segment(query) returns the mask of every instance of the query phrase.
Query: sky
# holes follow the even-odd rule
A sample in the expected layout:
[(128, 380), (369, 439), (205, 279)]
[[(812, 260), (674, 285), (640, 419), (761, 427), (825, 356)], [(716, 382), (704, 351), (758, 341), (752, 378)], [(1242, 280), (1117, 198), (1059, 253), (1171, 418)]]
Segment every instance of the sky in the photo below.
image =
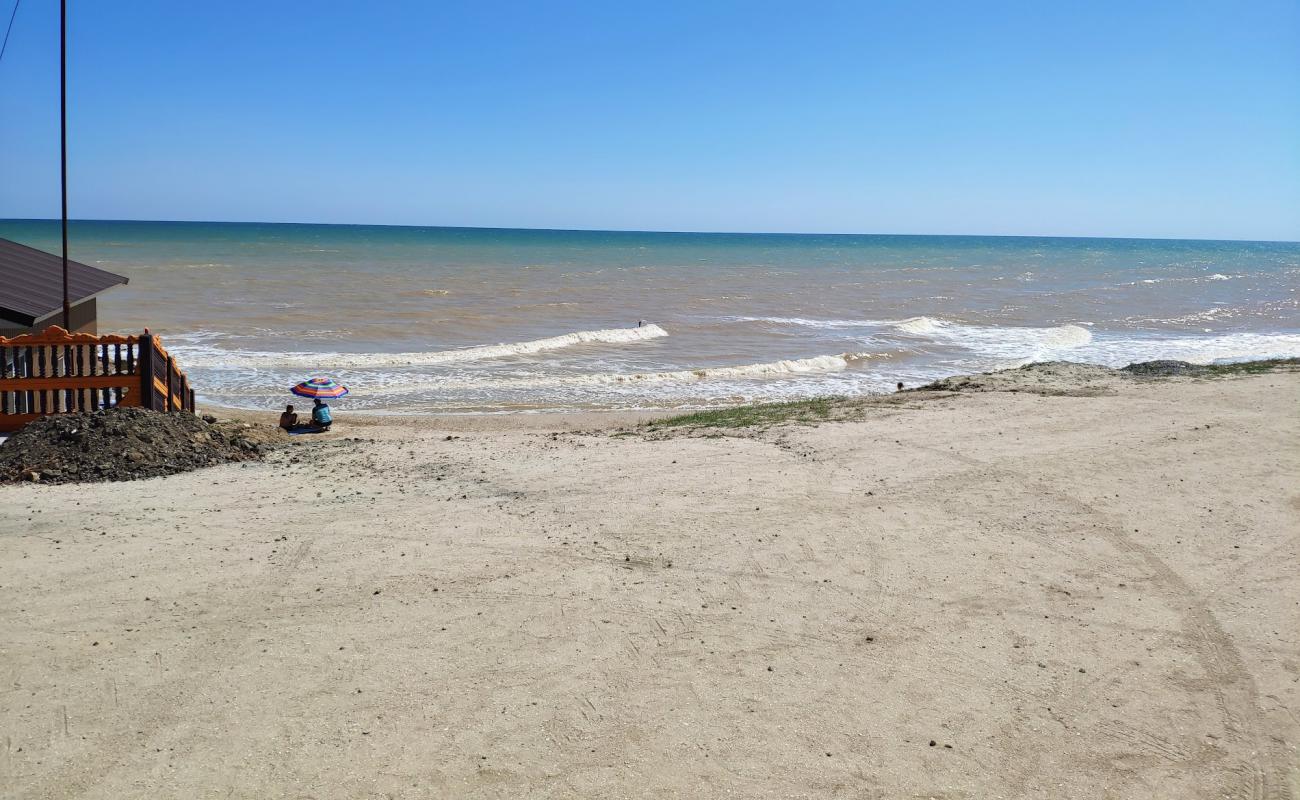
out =
[[(1300, 1), (1050, 2), (863, 0), (856, 2), (495, 2), (376, 2), (71, 0), (69, 12), (70, 216), (89, 219), (156, 219), (658, 230), (1043, 235), (1300, 240)], [(58, 4), (52, 0), (22, 0), (0, 68), (0, 217), (58, 217)], [(14, 0), (0, 0), (0, 26), (8, 20)]]

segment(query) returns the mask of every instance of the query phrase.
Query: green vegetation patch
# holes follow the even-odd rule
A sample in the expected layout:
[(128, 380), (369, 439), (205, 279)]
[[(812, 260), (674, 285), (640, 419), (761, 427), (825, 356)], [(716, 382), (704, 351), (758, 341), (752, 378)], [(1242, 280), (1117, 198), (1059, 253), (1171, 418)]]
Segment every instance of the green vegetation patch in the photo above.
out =
[(1204, 365), (1205, 374), (1213, 376), (1223, 376), (1266, 373), (1278, 370), (1285, 370), (1300, 369), (1300, 358), (1282, 358), (1233, 363)]
[(850, 407), (850, 402), (842, 398), (825, 397), (787, 402), (760, 404), (696, 412), (653, 421), (645, 425), (646, 429), (652, 431), (679, 428), (739, 428), (764, 427), (784, 423), (799, 423), (812, 424), (840, 417), (842, 412)]

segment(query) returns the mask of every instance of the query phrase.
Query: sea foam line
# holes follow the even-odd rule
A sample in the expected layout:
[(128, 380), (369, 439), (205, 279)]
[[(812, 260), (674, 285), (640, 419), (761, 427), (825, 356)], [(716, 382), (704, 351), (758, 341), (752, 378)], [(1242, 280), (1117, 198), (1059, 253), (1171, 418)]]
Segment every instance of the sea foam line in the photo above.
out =
[(1070, 324), (1046, 327), (986, 326), (966, 325), (928, 317), (917, 317), (895, 323), (896, 329), (907, 334), (945, 341), (959, 346), (993, 355), (1011, 357), (1041, 356), (1088, 345), (1094, 338), (1089, 330), (1079, 325)]
[(877, 320), (830, 319), (820, 320), (797, 317), (753, 316), (741, 316), (727, 318), (735, 321), (746, 322), (763, 322), (773, 324), (826, 329), (861, 328), (879, 327), (890, 323)]
[(448, 390), (471, 389), (482, 391), (533, 389), (568, 387), (614, 387), (656, 384), (690, 383), (723, 380), (775, 379), (840, 372), (863, 360), (885, 356), (865, 352), (828, 355), (735, 366), (704, 367), (669, 371), (637, 373), (601, 373), (582, 375), (560, 375), (525, 377), (482, 375), (470, 377), (461, 375), (443, 376), (406, 374), (394, 377), (396, 384), (367, 386), (354, 382), (353, 389), (369, 394), (387, 395), (412, 393), (431, 388)]
[(595, 384), (622, 384), (676, 382), (690, 382), (721, 379), (743, 379), (788, 376), (815, 373), (838, 372), (846, 369), (855, 362), (874, 357), (873, 353), (843, 353), (805, 358), (736, 366), (710, 367), (661, 372), (618, 374), (600, 374), (568, 378), (565, 382)]
[(590, 343), (622, 344), (639, 342), (667, 336), (667, 331), (654, 323), (634, 328), (581, 331), (530, 341), (478, 346), (442, 351), (392, 353), (316, 353), (294, 352), (280, 353), (236, 350), (230, 351), (200, 346), (176, 345), (170, 349), (183, 359), (187, 366), (266, 368), (285, 367), (332, 369), (434, 365), (473, 361), (532, 354)]

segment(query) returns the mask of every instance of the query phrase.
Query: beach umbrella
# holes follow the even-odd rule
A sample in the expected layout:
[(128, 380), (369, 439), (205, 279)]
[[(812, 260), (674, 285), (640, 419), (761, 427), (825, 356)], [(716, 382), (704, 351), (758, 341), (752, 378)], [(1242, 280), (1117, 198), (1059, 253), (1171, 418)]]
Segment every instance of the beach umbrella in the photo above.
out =
[(296, 395), (308, 398), (321, 398), (330, 399), (342, 397), (350, 392), (347, 387), (328, 377), (315, 377), (307, 381), (302, 382), (294, 386), (289, 390)]

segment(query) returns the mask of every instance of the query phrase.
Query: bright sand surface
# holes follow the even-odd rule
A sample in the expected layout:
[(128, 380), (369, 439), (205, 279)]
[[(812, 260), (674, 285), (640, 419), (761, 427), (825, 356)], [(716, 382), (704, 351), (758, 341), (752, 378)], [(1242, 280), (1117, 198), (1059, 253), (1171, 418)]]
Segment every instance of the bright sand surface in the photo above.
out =
[(863, 409), (860, 421), (710, 434), (614, 435), (622, 417), (341, 418), (331, 441), (300, 442), (266, 461), (126, 484), (0, 487), (0, 796), (24, 798), (810, 797), (1300, 798), (1300, 414), (1300, 372), (1241, 377), (1102, 385), (1084, 397), (998, 392), (935, 396), (905, 394)]

